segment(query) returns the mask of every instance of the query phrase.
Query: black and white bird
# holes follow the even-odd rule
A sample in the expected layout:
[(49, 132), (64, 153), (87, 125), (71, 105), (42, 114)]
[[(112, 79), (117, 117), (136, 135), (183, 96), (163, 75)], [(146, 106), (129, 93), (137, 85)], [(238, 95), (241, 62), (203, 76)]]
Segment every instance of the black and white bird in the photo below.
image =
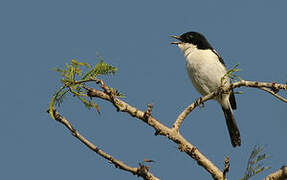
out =
[[(188, 32), (178, 36), (170, 36), (180, 41), (171, 43), (178, 46), (181, 51), (183, 51), (184, 55), (186, 59), (186, 66), (189, 77), (192, 83), (195, 88), (200, 94), (204, 96), (212, 92), (213, 92), (221, 86), (229, 85), (231, 81), (229, 77), (225, 77), (222, 82), (222, 77), (227, 73), (227, 69), (223, 60), (219, 55), (212, 47), (205, 37), (201, 34), (197, 32)], [(224, 93), (214, 98), (221, 106), (224, 113), (225, 118), (231, 141), (233, 147), (240, 146), (241, 142), (240, 133), (234, 117), (232, 109), (236, 109), (236, 104), (235, 97), (233, 91), (228, 92), (230, 93)]]

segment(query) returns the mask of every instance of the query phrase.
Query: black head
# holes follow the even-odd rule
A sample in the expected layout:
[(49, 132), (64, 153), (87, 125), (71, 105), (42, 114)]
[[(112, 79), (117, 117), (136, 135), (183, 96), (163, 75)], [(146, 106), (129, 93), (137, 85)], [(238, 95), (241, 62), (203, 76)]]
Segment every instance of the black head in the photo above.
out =
[(181, 42), (188, 43), (190, 43), (197, 46), (198, 49), (212, 49), (212, 47), (207, 40), (203, 35), (197, 32), (187, 32), (183, 34), (178, 38)]

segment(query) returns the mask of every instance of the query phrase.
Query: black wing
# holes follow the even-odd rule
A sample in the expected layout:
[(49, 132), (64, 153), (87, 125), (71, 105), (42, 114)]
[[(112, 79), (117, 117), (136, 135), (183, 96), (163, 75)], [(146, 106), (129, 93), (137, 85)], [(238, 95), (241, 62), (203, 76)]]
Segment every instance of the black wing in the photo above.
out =
[[(235, 96), (232, 88), (231, 93), (229, 99), (232, 109), (236, 109), (237, 108)], [(213, 49), (212, 50), (218, 57), (220, 62), (226, 67), (224, 61), (223, 60), (217, 52)]]
[(214, 52), (218, 57), (220, 62), (225, 66), (225, 64), (223, 60), (217, 52), (213, 49), (212, 48), (212, 52)]

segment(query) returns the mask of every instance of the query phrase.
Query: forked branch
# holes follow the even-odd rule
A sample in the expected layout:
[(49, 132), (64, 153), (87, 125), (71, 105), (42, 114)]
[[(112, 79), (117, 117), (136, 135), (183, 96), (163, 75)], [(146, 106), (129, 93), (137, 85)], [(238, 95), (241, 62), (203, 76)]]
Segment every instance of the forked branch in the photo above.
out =
[[(95, 81), (101, 85), (102, 90), (100, 90), (82, 85), (83, 88), (87, 90), (87, 96), (91, 97), (95, 97), (103, 99), (112, 103), (118, 111), (125, 112), (136, 118), (141, 120), (147, 124), (155, 129), (155, 134), (165, 136), (172, 141), (178, 145), (179, 150), (184, 152), (196, 161), (201, 166), (210, 173), (213, 179), (221, 180), (225, 179), (224, 175), (225, 175), (227, 171), (224, 173), (206, 157), (193, 145), (189, 142), (179, 133), (179, 129), (182, 123), (189, 113), (195, 108), (201, 104), (217, 96), (221, 93), (229, 92), (232, 89), (237, 88), (243, 86), (257, 88), (261, 89), (270, 93), (276, 97), (284, 102), (287, 102), (287, 100), (276, 93), (282, 89), (287, 91), (287, 84), (271, 83), (250, 81), (246, 81), (242, 80), (234, 83), (227, 87), (223, 87), (214, 92), (207, 95), (197, 100), (192, 104), (187, 107), (179, 116), (174, 123), (172, 128), (169, 128), (161, 123), (151, 115), (152, 105), (148, 105), (148, 110), (145, 112), (138, 109), (132, 106), (120, 99), (114, 94), (113, 89), (108, 87), (102, 80), (97, 80)], [(64, 124), (72, 133), (76, 137), (80, 140), (86, 145), (94, 151), (114, 164), (115, 166), (127, 171), (131, 172), (146, 179), (159, 179), (149, 173), (147, 169), (142, 170), (142, 167), (136, 168), (130, 167), (110, 156), (99, 149), (77, 132), (65, 118), (60, 115), (55, 111), (54, 115), (56, 120)], [(147, 173), (140, 173), (145, 172)]]
[(199, 105), (217, 96), (221, 93), (227, 92), (231, 90), (232, 89), (244, 86), (247, 87), (257, 88), (265, 91), (271, 94), (280, 100), (286, 103), (287, 103), (287, 99), (277, 94), (280, 90), (287, 90), (287, 84), (271, 83), (264, 82), (250, 81), (241, 80), (241, 81), (236, 82), (227, 87), (224, 87), (220, 88), (216, 91), (198, 99), (193, 103), (186, 108), (178, 117), (174, 123), (172, 128), (176, 131), (179, 131), (179, 129), (184, 120), (190, 112), (194, 109)]
[(71, 131), (72, 135), (79, 139), (79, 140), (89, 148), (95, 152), (99, 155), (106, 159), (111, 163), (115, 165), (116, 168), (119, 168), (125, 171), (131, 172), (133, 174), (141, 177), (145, 180), (160, 180), (151, 173), (150, 174), (149, 169), (147, 166), (141, 165), (137, 168), (135, 167), (131, 167), (120, 161), (108, 154), (103, 151), (96, 146), (82, 135), (72, 126), (68, 120), (58, 113), (58, 111), (54, 109), (53, 113), (56, 120), (61, 123), (63, 124)]

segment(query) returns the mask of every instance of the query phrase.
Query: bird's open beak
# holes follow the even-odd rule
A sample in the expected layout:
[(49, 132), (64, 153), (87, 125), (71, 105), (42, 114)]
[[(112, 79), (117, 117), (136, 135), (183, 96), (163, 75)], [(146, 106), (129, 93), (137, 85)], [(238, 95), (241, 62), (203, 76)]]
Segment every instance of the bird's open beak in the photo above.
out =
[(177, 45), (181, 43), (182, 43), (181, 40), (180, 36), (173, 35), (169, 36), (178, 40), (180, 41), (171, 42), (171, 44), (173, 44)]

